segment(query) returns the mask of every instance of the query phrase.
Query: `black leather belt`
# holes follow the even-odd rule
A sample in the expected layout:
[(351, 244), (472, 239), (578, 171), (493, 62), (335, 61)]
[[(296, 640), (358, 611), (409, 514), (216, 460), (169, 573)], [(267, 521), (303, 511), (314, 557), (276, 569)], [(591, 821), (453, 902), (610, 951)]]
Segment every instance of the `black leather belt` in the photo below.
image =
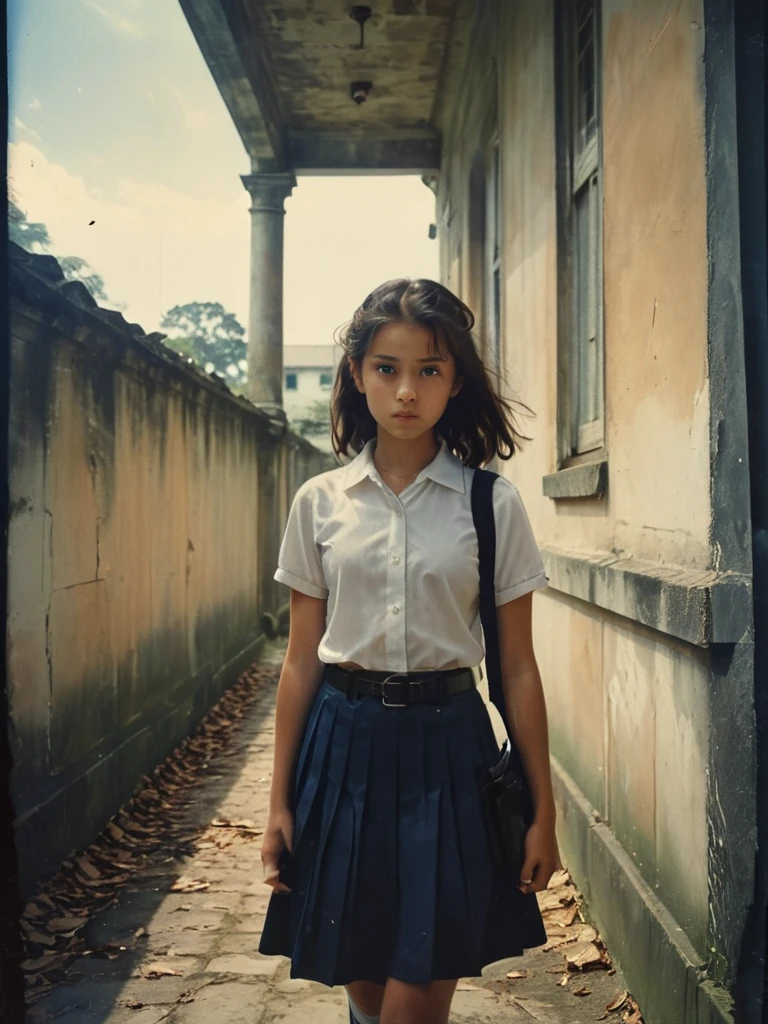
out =
[(329, 684), (346, 693), (348, 699), (364, 696), (379, 697), (385, 707), (405, 707), (415, 703), (440, 701), (451, 695), (472, 689), (476, 684), (472, 668), (461, 668), (443, 671), (388, 672), (344, 669), (330, 663), (326, 668), (325, 678)]

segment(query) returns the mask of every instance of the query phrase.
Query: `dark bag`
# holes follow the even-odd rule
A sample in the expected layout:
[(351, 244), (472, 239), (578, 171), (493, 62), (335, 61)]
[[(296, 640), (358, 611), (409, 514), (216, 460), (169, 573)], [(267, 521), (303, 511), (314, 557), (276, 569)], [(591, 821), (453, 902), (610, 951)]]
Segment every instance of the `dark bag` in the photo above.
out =
[(471, 497), (473, 519), (478, 539), (480, 588), (479, 608), (485, 643), (485, 662), (490, 698), (499, 711), (507, 733), (498, 762), (489, 768), (481, 784), (481, 789), (492, 854), (500, 868), (517, 882), (523, 865), (525, 836), (534, 818), (533, 804), (519, 751), (512, 738), (504, 702), (494, 585), (496, 542), (496, 533), (492, 499), (493, 486), (498, 474), (478, 468), (474, 474)]

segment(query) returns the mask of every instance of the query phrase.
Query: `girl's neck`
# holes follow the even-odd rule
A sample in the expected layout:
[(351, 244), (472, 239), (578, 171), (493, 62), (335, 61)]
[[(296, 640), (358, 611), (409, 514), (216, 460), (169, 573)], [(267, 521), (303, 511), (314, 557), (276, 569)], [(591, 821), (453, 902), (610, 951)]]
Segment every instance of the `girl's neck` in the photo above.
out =
[(436, 457), (440, 447), (440, 441), (433, 431), (429, 431), (417, 439), (404, 441), (381, 433), (377, 435), (373, 455), (374, 464), (379, 470), (383, 469), (400, 478), (414, 477)]

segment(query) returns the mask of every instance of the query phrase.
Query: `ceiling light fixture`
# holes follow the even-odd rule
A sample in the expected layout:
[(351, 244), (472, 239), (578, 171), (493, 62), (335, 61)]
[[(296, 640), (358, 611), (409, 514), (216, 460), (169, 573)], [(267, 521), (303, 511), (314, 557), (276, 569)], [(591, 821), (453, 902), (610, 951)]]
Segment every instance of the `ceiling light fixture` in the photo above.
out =
[(364, 24), (371, 16), (371, 7), (367, 5), (353, 5), (350, 10), (350, 17), (358, 23), (360, 27), (360, 41), (359, 48), (364, 49)]
[(357, 105), (359, 105), (365, 102), (373, 84), (369, 81), (356, 81), (351, 83), (350, 91), (351, 97)]

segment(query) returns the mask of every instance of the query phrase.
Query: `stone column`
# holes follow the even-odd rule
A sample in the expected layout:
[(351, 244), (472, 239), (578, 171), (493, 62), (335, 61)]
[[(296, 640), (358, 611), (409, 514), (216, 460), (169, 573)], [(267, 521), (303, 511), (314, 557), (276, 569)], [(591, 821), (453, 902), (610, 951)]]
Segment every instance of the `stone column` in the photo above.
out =
[(253, 403), (272, 414), (283, 418), (283, 277), (284, 201), (296, 184), (294, 174), (288, 173), (260, 173), (240, 176), (251, 197), (251, 239), (250, 302), (248, 334), (248, 394)]

